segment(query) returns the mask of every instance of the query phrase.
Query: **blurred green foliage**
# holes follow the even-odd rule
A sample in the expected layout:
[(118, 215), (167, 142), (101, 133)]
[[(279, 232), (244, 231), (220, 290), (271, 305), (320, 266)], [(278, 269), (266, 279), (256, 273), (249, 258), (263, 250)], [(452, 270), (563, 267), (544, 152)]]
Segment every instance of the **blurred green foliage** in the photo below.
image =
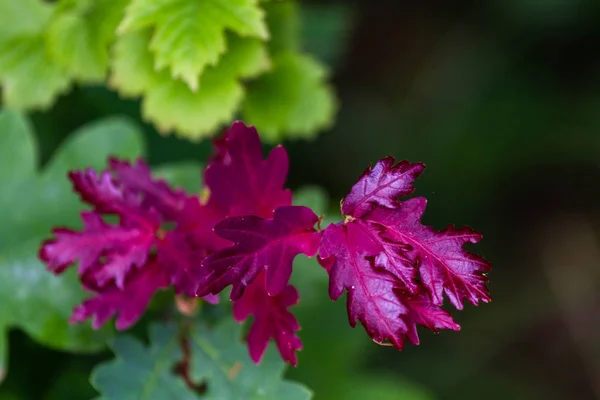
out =
[[(48, 109), (58, 96), (69, 91), (73, 84), (108, 84), (123, 96), (136, 98), (141, 96), (144, 120), (150, 121), (163, 133), (174, 133), (192, 140), (198, 140), (212, 135), (235, 118), (240, 111), (272, 140), (288, 135), (311, 137), (331, 124), (336, 110), (336, 101), (332, 87), (325, 83), (328, 76), (326, 68), (300, 51), (297, 41), (299, 25), (287, 23), (299, 18), (294, 0), (263, 5), (257, 0), (61, 0), (50, 2), (42, 0), (0, 0), (0, 12), (6, 22), (0, 30), (0, 82), (4, 104), (15, 109)], [(279, 37), (278, 27), (285, 27), (287, 40), (278, 40), (279, 50), (287, 55), (268, 54), (267, 45), (272, 36)], [(258, 78), (254, 83), (244, 85), (253, 78)]]

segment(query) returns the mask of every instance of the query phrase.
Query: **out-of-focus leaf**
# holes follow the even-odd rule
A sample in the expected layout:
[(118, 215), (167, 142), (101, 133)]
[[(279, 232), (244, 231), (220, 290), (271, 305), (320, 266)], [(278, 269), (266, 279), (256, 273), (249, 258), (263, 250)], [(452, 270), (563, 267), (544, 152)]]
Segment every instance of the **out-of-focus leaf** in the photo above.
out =
[(276, 55), (273, 59), (273, 69), (252, 82), (248, 86), (249, 93), (242, 107), (242, 112), (245, 120), (250, 124), (256, 126), (265, 140), (276, 142), (285, 137), (293, 138), (314, 136), (317, 131), (329, 127), (333, 121), (337, 108), (336, 98), (331, 87), (326, 83), (327, 73), (325, 68), (315, 60), (306, 55), (290, 52), (286, 52)]
[(53, 102), (56, 96), (68, 89), (69, 85), (69, 78), (61, 68), (54, 63), (50, 57), (44, 38), (44, 30), (49, 22), (54, 6), (39, 0), (26, 0), (22, 1), (0, 0), (0, 15), (2, 15), (2, 26), (0, 30), (0, 79), (4, 104), (14, 108), (46, 108)]
[(118, 39), (113, 68), (112, 84), (125, 95), (134, 95), (145, 94), (142, 107), (144, 118), (153, 122), (163, 134), (174, 130), (179, 134), (193, 140), (201, 139), (211, 133), (222, 124), (232, 120), (244, 96), (244, 89), (239, 80), (254, 76), (267, 68), (269, 64), (268, 57), (264, 44), (257, 39), (235, 39), (231, 37), (229, 50), (215, 67), (208, 67), (200, 79), (200, 85), (197, 91), (192, 91), (184, 82), (172, 79), (166, 71), (157, 72), (152, 65), (152, 57), (145, 45), (142, 36), (147, 36), (147, 32), (142, 31), (124, 35)]
[(154, 177), (166, 180), (172, 187), (179, 188), (183, 188), (187, 193), (194, 194), (199, 194), (202, 186), (202, 168), (198, 163), (190, 162), (179, 162), (181, 163), (173, 164), (163, 165), (153, 169), (153, 175)]
[(316, 186), (306, 186), (299, 189), (294, 192), (294, 205), (305, 206), (310, 208), (318, 215), (324, 214), (327, 209), (329, 200), (328, 196), (326, 192), (323, 188)]
[(121, 32), (130, 32), (151, 27), (155, 28), (150, 45), (155, 61), (154, 68), (160, 70), (169, 66), (171, 78), (184, 80), (191, 91), (195, 92), (199, 87), (198, 80), (207, 66), (215, 66), (228, 47), (225, 29), (230, 30), (242, 36), (266, 39), (268, 35), (262, 10), (257, 6), (257, 0), (159, 0), (133, 0), (127, 9), (126, 16), (119, 28)]
[(217, 400), (258, 399), (265, 400), (269, 399), (276, 400), (282, 399), (297, 400), (311, 399), (311, 392), (303, 386), (289, 381), (282, 380), (284, 364), (279, 355), (270, 347), (259, 365), (254, 365), (250, 359), (247, 350), (240, 340), (242, 327), (232, 320), (226, 320), (212, 330), (201, 324), (196, 325), (190, 334), (192, 355), (191, 364), (191, 371), (192, 377), (196, 382), (206, 379), (208, 389), (205, 398)]
[(173, 373), (173, 366), (184, 357), (179, 345), (179, 336), (177, 331), (174, 327), (158, 325), (153, 325), (149, 332), (150, 345), (146, 347), (132, 336), (124, 335), (117, 337), (111, 345), (116, 355), (115, 360), (97, 366), (93, 372), (91, 378), (92, 385), (100, 392), (102, 400), (130, 400), (139, 399), (148, 400), (161, 399), (194, 400), (199, 398), (194, 392), (185, 385), (184, 381)]
[(286, 51), (298, 51), (300, 48), (300, 17), (298, 4), (292, 0), (286, 1), (275, 1), (267, 2), (264, 6), (267, 16), (267, 23), (271, 36), (268, 44), (271, 54), (275, 54)]
[(28, 108), (47, 108), (57, 96), (68, 89), (70, 81), (64, 71), (52, 62), (45, 46), (44, 40), (40, 34), (36, 36), (18, 36), (5, 40), (0, 40), (0, 80), (3, 90), (3, 102), (10, 107), (21, 109)]
[(21, 0), (17, 1), (11, 0), (0, 0), (0, 15), (2, 15), (2, 23), (0, 26), (0, 40), (17, 36), (36, 34), (40, 32), (41, 27), (45, 25), (49, 19), (52, 12), (53, 5), (39, 0)]
[(109, 47), (115, 38), (115, 31), (123, 15), (127, 0), (80, 0), (75, 2), (71, 1), (62, 1), (57, 9), (48, 28), (47, 36), (48, 49), (54, 61), (73, 77), (80, 80), (92, 82), (101, 82), (105, 77), (109, 62)]
[[(0, 159), (0, 170), (13, 172), (11, 176), (0, 182), (0, 204), (4, 212), (0, 213), (0, 302), (3, 306), (0, 312), (0, 369), (4, 367), (7, 349), (6, 330), (12, 327), (20, 327), (36, 340), (47, 346), (59, 349), (80, 352), (97, 351), (102, 345), (110, 330), (92, 331), (88, 325), (73, 327), (67, 322), (72, 309), (85, 296), (73, 273), (57, 278), (47, 271), (37, 257), (37, 252), (40, 242), (49, 235), (53, 226), (73, 226), (79, 224), (78, 213), (82, 208), (77, 197), (73, 194), (66, 176), (68, 170), (87, 167), (102, 168), (110, 154), (126, 158), (138, 157), (143, 149), (140, 135), (136, 127), (127, 121), (119, 119), (108, 119), (85, 127), (71, 136), (43, 171), (35, 174), (36, 158), (33, 134), (23, 117), (14, 112), (4, 111), (0, 115), (0, 145), (3, 155)], [(6, 156), (11, 154), (23, 157)]]

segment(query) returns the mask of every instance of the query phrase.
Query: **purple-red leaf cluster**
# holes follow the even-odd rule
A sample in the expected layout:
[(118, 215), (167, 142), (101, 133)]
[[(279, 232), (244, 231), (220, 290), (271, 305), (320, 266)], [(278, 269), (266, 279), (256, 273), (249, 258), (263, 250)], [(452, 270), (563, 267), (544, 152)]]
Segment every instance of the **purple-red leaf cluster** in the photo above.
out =
[(288, 155), (282, 146), (275, 147), (265, 159), (256, 129), (237, 121), (223, 136), (214, 141), (214, 153), (204, 173), (203, 195), (186, 193), (152, 177), (149, 167), (141, 159), (133, 163), (111, 158), (105, 171), (74, 171), (69, 174), (74, 190), (92, 209), (81, 213), (83, 228), (78, 231), (65, 228), (54, 229), (54, 237), (43, 243), (39, 253), (51, 272), (60, 274), (75, 263), (83, 287), (94, 295), (75, 308), (71, 320), (76, 323), (92, 318), (94, 329), (116, 316), (116, 329), (126, 329), (140, 318), (157, 290), (171, 287), (180, 295), (203, 297), (213, 304), (223, 289), (230, 286), (234, 318), (240, 322), (253, 317), (247, 340), (251, 359), (260, 362), (271, 338), (275, 341), (283, 359), (295, 365), (302, 344), (296, 332), (301, 328), (289, 308), (299, 301), (298, 291), (289, 283), (294, 258), (301, 253), (312, 258), (315, 254), (330, 276), (329, 295), (335, 301), (346, 291), (350, 325), (355, 326), (358, 320), (376, 342), (388, 341), (401, 350), (406, 339), (415, 344), (419, 341), (415, 326), (420, 325), (435, 331), (442, 329), (459, 330), (459, 326), (442, 307), (445, 297), (460, 310), (465, 299), (474, 305), (491, 300), (485, 285), (489, 263), (463, 248), (464, 244), (478, 242), (482, 236), (468, 228), (457, 229), (451, 226), (441, 233), (420, 223), (426, 204), (425, 198), (398, 199), (414, 192), (413, 183), (425, 166), (385, 157), (362, 175), (342, 203), (343, 221), (318, 232), (315, 227), (320, 218), (309, 208), (292, 205), (292, 192), (284, 187), (288, 168)]
[[(94, 327), (98, 328), (116, 313), (117, 329), (126, 329), (140, 318), (154, 293), (160, 289), (173, 287), (176, 293), (191, 296), (203, 295), (208, 302), (215, 302), (220, 291), (231, 284), (236, 319), (242, 321), (252, 314), (254, 318), (248, 339), (250, 355), (256, 362), (260, 360), (271, 338), (275, 340), (283, 358), (291, 363), (296, 364), (295, 351), (301, 348), (301, 341), (295, 333), (300, 327), (288, 308), (298, 302), (297, 290), (288, 284), (292, 269), (292, 261), (297, 254), (316, 255), (320, 242), (320, 233), (313, 228), (318, 218), (308, 207), (292, 206), (292, 192), (284, 187), (288, 166), (288, 158), (284, 147), (278, 146), (264, 159), (258, 134), (255, 129), (238, 122), (219, 139), (215, 141), (215, 153), (205, 171), (206, 199), (170, 187), (165, 181), (154, 179), (148, 166), (141, 159), (134, 163), (110, 158), (107, 170), (98, 173), (90, 170), (69, 173), (75, 191), (93, 210), (82, 212), (83, 228), (80, 232), (62, 228), (54, 229), (55, 237), (42, 245), (40, 256), (52, 272), (59, 274), (71, 265), (78, 263), (78, 272), (83, 287), (95, 295), (74, 309), (71, 320), (76, 323), (92, 317)], [(109, 223), (108, 216), (116, 216), (117, 222)]]
[(343, 222), (330, 225), (324, 230), (319, 255), (320, 261), (330, 275), (329, 294), (334, 301), (346, 291), (350, 324), (354, 327), (359, 320), (375, 342), (389, 342), (399, 349), (403, 349), (406, 337), (413, 344), (420, 343), (415, 326), (420, 325), (435, 331), (442, 329), (460, 330), (459, 326), (442, 307), (445, 294), (456, 309), (462, 309), (464, 298), (475, 305), (491, 300), (485, 285), (487, 280), (485, 273), (491, 269), (486, 261), (464, 249), (463, 244), (478, 242), (482, 236), (468, 228), (457, 229), (451, 226), (441, 233), (419, 222), (427, 204), (424, 198), (414, 198), (401, 202), (398, 197), (409, 195), (414, 189), (412, 182), (424, 169), (423, 164), (411, 164), (405, 161), (394, 164), (394, 159), (390, 157), (381, 160), (373, 167), (366, 170), (342, 203)]

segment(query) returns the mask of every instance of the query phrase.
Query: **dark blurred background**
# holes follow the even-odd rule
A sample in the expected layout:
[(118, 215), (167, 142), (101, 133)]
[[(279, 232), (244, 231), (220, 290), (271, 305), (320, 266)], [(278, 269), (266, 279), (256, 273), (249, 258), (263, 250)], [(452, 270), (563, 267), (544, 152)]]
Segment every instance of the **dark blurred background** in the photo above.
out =
[[(434, 334), (421, 330), (422, 343), (399, 352), (373, 343), (361, 327), (349, 328), (343, 300), (333, 304), (328, 298), (325, 278), (312, 283), (297, 311), (304, 329), (300, 332), (305, 345), (298, 368), (288, 371), (291, 378), (303, 381), (316, 392), (315, 399), (600, 399), (600, 2), (592, 0), (388, 1), (303, 1), (303, 36), (306, 50), (314, 53), (330, 66), (342, 106), (335, 127), (313, 141), (285, 143), (291, 154), (290, 184), (294, 189), (311, 183), (325, 188), (331, 199), (331, 214), (364, 168), (385, 155), (426, 163), (427, 169), (417, 182), (417, 193), (430, 199), (424, 221), (440, 229), (450, 223), (471, 226), (485, 235), (483, 241), (473, 249), (493, 263), (489, 284), (494, 302), (454, 314), (463, 331)], [(92, 397), (86, 380), (93, 362), (111, 355), (74, 358), (38, 347), (18, 331), (11, 333), (11, 375), (0, 391), (0, 399), (63, 399)], [(124, 100), (103, 88), (82, 87), (61, 98), (50, 111), (32, 114), (46, 160), (69, 132), (91, 120), (111, 114), (125, 114), (141, 121), (138, 102)], [(150, 161), (155, 164), (184, 159), (204, 160), (210, 149), (208, 141), (195, 145), (170, 137), (161, 137), (146, 124)], [(43, 362), (54, 367), (38, 371), (30, 366)], [(25, 381), (38, 389), (22, 389)]]

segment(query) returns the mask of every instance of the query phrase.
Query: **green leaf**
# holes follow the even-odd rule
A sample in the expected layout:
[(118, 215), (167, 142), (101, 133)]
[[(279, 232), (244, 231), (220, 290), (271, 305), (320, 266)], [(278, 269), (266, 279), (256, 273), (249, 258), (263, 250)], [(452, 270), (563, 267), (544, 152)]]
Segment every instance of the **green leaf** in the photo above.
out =
[(89, 125), (70, 136), (43, 172), (36, 173), (36, 157), (33, 133), (24, 118), (15, 112), (3, 111), (0, 115), (0, 131), (5, 139), (0, 153), (0, 171), (11, 171), (10, 177), (0, 173), (0, 206), (4, 212), (0, 213), (0, 326), (0, 370), (5, 368), (7, 346), (5, 342), (7, 328), (20, 327), (36, 340), (47, 346), (68, 351), (86, 352), (99, 350), (103, 345), (104, 339), (112, 333), (109, 329), (94, 331), (87, 325), (70, 326), (67, 322), (72, 310), (85, 296), (75, 276), (75, 271), (70, 271), (59, 277), (53, 276), (37, 258), (37, 251), (42, 240), (49, 237), (51, 228), (57, 226), (79, 226), (79, 212), (83, 208), (65, 176), (69, 170), (87, 167), (102, 168), (110, 154), (130, 159), (139, 156), (143, 148), (140, 134), (135, 126), (123, 119), (109, 119)]
[[(12, 189), (13, 185), (17, 184), (24, 179), (29, 179), (35, 174), (36, 162), (36, 151), (35, 142), (31, 133), (31, 128), (28, 122), (15, 113), (0, 112), (0, 124), (2, 139), (2, 144), (0, 147), (0, 163), (10, 167), (0, 169), (0, 180), (3, 193), (9, 193)], [(18, 171), (14, 170), (18, 167)]]
[(148, 50), (148, 44), (151, 35), (151, 31), (140, 31), (132, 33), (124, 34), (119, 36), (114, 46), (113, 55), (111, 62), (111, 73), (109, 79), (109, 85), (119, 91), (120, 94), (126, 97), (133, 97), (140, 96), (152, 87), (161, 77), (167, 79), (164, 74), (157, 73), (153, 67), (153, 59), (152, 55)]
[(310, 208), (318, 215), (324, 214), (327, 210), (329, 199), (326, 191), (322, 188), (318, 186), (304, 186), (294, 192), (294, 205), (300, 205), (305, 206)]
[(48, 107), (60, 93), (65, 92), (69, 87), (69, 78), (62, 69), (53, 63), (46, 48), (44, 37), (44, 30), (53, 12), (53, 6), (38, 0), (15, 1), (11, 0), (0, 0), (0, 13), (3, 19), (0, 29), (0, 83), (2, 87), (3, 104), (16, 109), (34, 108), (44, 109)]
[(21, 0), (17, 1), (11, 0), (0, 0), (0, 14), (2, 17), (2, 24), (0, 24), (0, 41), (20, 36), (32, 35), (38, 34), (43, 26), (47, 23), (52, 13), (53, 6), (40, 0)]
[(325, 68), (315, 60), (305, 55), (289, 52), (284, 52), (275, 56), (273, 60), (273, 69), (248, 85), (248, 95), (242, 107), (242, 113), (246, 122), (257, 127), (264, 139), (275, 143), (283, 138), (311, 137), (317, 131), (329, 127), (332, 123), (337, 107), (336, 100), (332, 89), (325, 81), (327, 74)]
[(173, 131), (190, 139), (198, 140), (210, 134), (221, 125), (232, 120), (244, 96), (245, 91), (239, 79), (254, 76), (268, 68), (269, 62), (265, 47), (258, 39), (248, 39), (230, 38), (230, 49), (217, 66), (207, 68), (200, 80), (199, 90), (194, 92), (183, 82), (172, 79), (166, 71), (158, 72), (153, 69), (151, 62), (152, 58), (144, 44), (145, 31), (124, 35), (118, 39), (113, 67), (112, 84), (125, 95), (145, 94), (142, 107), (144, 118), (153, 122), (161, 132), (166, 133)]
[(74, 2), (70, 0), (63, 1), (53, 17), (47, 32), (47, 41), (50, 54), (55, 61), (59, 65), (75, 78), (87, 82), (102, 82), (105, 77), (109, 63), (109, 47), (115, 38), (115, 31), (124, 14), (126, 0), (78, 0)]
[(259, 365), (254, 365), (250, 359), (246, 348), (240, 340), (241, 334), (241, 326), (229, 318), (212, 330), (201, 324), (197, 324), (190, 333), (191, 349), (191, 376), (194, 381), (207, 380), (207, 399), (232, 400), (242, 399), (249, 400), (253, 399), (294, 400), (302, 400), (311, 398), (311, 392), (301, 385), (291, 382), (282, 381), (282, 376), (284, 369), (284, 363), (272, 347), (267, 352)]
[(101, 394), (100, 400), (193, 400), (198, 398), (185, 384), (181, 378), (173, 374), (172, 370), (177, 361), (183, 360), (183, 355), (179, 345), (179, 336), (176, 328), (171, 326), (153, 325), (150, 329), (149, 336), (150, 346), (146, 347), (132, 336), (124, 335), (117, 337), (111, 345), (116, 355), (115, 360), (97, 366), (91, 375), (91, 383)]
[(286, 51), (299, 51), (301, 42), (300, 37), (300, 14), (298, 4), (294, 1), (278, 1), (265, 4), (264, 8), (267, 14), (267, 24), (271, 37), (269, 43), (269, 50), (271, 54), (275, 54)]
[(183, 188), (188, 193), (200, 194), (202, 184), (202, 168), (198, 163), (192, 162), (182, 162), (175, 164), (170, 164), (158, 167), (153, 169), (153, 177), (160, 178), (166, 180), (172, 187), (179, 188)]
[(63, 70), (52, 62), (47, 51), (42, 34), (31, 36), (20, 36), (0, 41), (0, 82), (3, 87), (3, 101), (7, 106), (18, 109), (33, 108), (46, 109), (58, 95), (68, 90), (70, 83), (69, 78)]
[(193, 92), (198, 89), (198, 80), (207, 66), (215, 66), (227, 49), (226, 28), (242, 36), (266, 39), (268, 35), (262, 10), (258, 6), (256, 0), (133, 0), (127, 9), (125, 18), (120, 27), (121, 33), (130, 32), (150, 27), (155, 29), (150, 46), (153, 53), (157, 71), (169, 66), (172, 78), (182, 78)]

